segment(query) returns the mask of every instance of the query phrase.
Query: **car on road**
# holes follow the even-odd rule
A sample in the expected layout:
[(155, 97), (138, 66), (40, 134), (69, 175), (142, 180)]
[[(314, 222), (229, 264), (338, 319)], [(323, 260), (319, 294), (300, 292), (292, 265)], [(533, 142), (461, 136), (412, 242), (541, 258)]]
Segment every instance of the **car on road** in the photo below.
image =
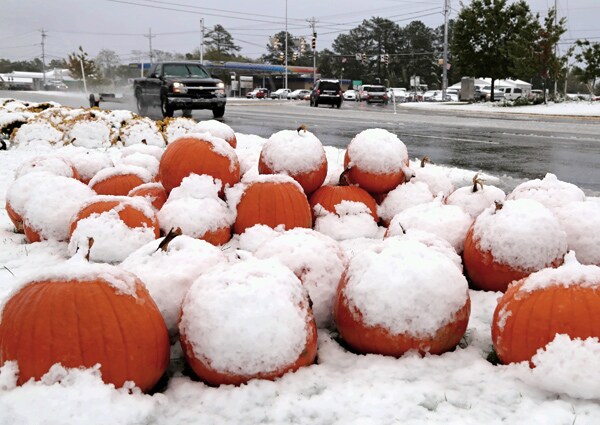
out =
[(299, 89), (292, 91), (289, 96), (289, 99), (296, 100), (304, 100), (305, 95), (310, 95), (310, 90), (302, 89)]
[(256, 88), (246, 94), (246, 98), (258, 98), (256, 99), (268, 97), (269, 91), (267, 88)]
[(321, 104), (326, 104), (340, 108), (342, 104), (343, 100), (341, 85), (339, 80), (327, 79), (323, 79), (317, 81), (310, 95), (310, 106), (318, 107)]
[(63, 91), (68, 90), (68, 87), (64, 82), (60, 81), (48, 81), (44, 86), (44, 90), (51, 91)]
[(343, 96), (344, 100), (351, 100), (356, 101), (357, 99), (357, 95), (355, 90), (351, 89), (344, 91)]
[(288, 99), (289, 95), (292, 91), (289, 89), (281, 88), (271, 93), (269, 97), (272, 99)]
[(395, 101), (396, 103), (400, 103), (408, 101), (407, 100), (407, 92), (405, 88), (389, 88), (388, 91), (388, 96), (390, 101)]
[[(475, 94), (475, 98), (481, 101), (491, 101), (491, 86), (487, 85), (480, 87), (476, 86)], [(502, 90), (495, 88), (494, 91), (494, 101), (499, 101), (504, 99), (504, 93)]]
[(133, 82), (133, 88), (138, 110), (141, 115), (145, 115), (149, 106), (156, 105), (160, 106), (163, 117), (172, 117), (175, 110), (182, 110), (184, 116), (191, 117), (191, 110), (208, 109), (212, 110), (214, 118), (221, 118), (225, 112), (226, 98), (224, 82), (219, 79), (213, 78), (208, 70), (198, 62), (190, 61), (171, 61), (152, 64), (146, 77), (136, 78)]
[(384, 86), (378, 85), (364, 85), (363, 90), (364, 94), (361, 94), (361, 101), (363, 99), (368, 103), (380, 103), (387, 104), (389, 99), (388, 95), (387, 90)]

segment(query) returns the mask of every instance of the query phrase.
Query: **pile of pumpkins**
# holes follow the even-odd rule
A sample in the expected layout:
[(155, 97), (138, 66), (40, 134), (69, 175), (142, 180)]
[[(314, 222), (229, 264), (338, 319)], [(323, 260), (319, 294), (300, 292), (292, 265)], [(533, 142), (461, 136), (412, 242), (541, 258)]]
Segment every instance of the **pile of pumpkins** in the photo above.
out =
[[(152, 390), (169, 365), (169, 341), (179, 337), (186, 359), (196, 374), (209, 385), (241, 384), (255, 378), (273, 379), (313, 363), (317, 353), (317, 327), (335, 326), (343, 340), (358, 353), (373, 353), (399, 357), (410, 350), (438, 355), (454, 348), (466, 332), (470, 311), (469, 288), (505, 292), (495, 312), (492, 327), (493, 345), (502, 363), (527, 361), (561, 332), (573, 338), (600, 337), (595, 318), (600, 316), (600, 257), (585, 249), (586, 264), (580, 264), (568, 250), (576, 247), (560, 225), (558, 203), (572, 202), (568, 213), (600, 241), (599, 221), (579, 220), (600, 208), (599, 202), (587, 201), (582, 191), (551, 176), (521, 185), (507, 197), (474, 177), (473, 186), (450, 191), (435, 201), (421, 204), (401, 212), (380, 222), (378, 207), (410, 186), (416, 191), (420, 173), (410, 169), (406, 146), (394, 135), (382, 129), (365, 130), (354, 138), (346, 150), (340, 184), (323, 186), (328, 166), (324, 149), (317, 138), (304, 128), (276, 133), (263, 145), (258, 164), (259, 175), (241, 177), (235, 139), (225, 140), (209, 133), (187, 134), (172, 141), (163, 152), (145, 150), (159, 162), (156, 173), (132, 165), (101, 169), (84, 185), (75, 163), (29, 162), (8, 192), (6, 210), (16, 227), (32, 242), (48, 239), (69, 241), (73, 258), (57, 269), (45, 271), (21, 284), (5, 302), (0, 323), (0, 362), (19, 361), (20, 383), (39, 378), (57, 361), (70, 368), (101, 363), (103, 380), (118, 386), (131, 379), (144, 391)], [(340, 204), (360, 203), (376, 223), (387, 222), (386, 238), (348, 258), (338, 242), (311, 229), (320, 211), (338, 215)], [(231, 265), (216, 246), (228, 243), (232, 232), (241, 238), (255, 230), (282, 226), (287, 231), (255, 248), (251, 255)], [(30, 191), (40, 197), (36, 204), (59, 210), (66, 218), (50, 225), (41, 217), (28, 217), (21, 194)], [(112, 231), (121, 234), (116, 221), (136, 230), (135, 241), (123, 254), (115, 255), (123, 241), (110, 239)], [(179, 277), (179, 266), (189, 263), (200, 265), (181, 290), (170, 286)], [(203, 227), (204, 232), (186, 233), (185, 223), (204, 213), (211, 224)], [(146, 288), (172, 295), (169, 307), (157, 306)], [(310, 263), (324, 260), (328, 273), (316, 274)], [(51, 184), (61, 184), (59, 199), (52, 201)], [(185, 212), (193, 200), (202, 201), (192, 212)], [(164, 208), (181, 200), (181, 210)], [(83, 222), (93, 233), (77, 232)], [(176, 226), (178, 215), (191, 215)], [(445, 220), (439, 231), (426, 232)], [(47, 169), (41, 173), (25, 172), (36, 168)], [(111, 229), (96, 231), (108, 222)], [(450, 226), (452, 237), (442, 237)], [(122, 263), (120, 268), (101, 262)]]

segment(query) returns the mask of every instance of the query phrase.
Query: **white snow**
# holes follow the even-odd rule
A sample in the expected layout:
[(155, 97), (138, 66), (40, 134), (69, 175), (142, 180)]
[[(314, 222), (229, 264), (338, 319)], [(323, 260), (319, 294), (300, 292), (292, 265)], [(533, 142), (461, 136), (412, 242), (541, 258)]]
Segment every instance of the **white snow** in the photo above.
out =
[(261, 153), (261, 157), (264, 164), (275, 173), (281, 173), (291, 175), (303, 173), (308, 173), (319, 169), (326, 160), (325, 152), (319, 139), (312, 133), (306, 130), (282, 130), (272, 135), (263, 146)]
[(207, 232), (214, 232), (221, 229), (231, 227), (235, 219), (235, 215), (227, 206), (224, 201), (217, 198), (204, 198), (200, 199), (191, 197), (184, 197), (173, 200), (169, 199), (164, 205), (158, 213), (158, 219), (161, 229), (166, 233), (172, 228), (180, 228), (184, 234), (196, 238), (203, 238)]
[(254, 135), (249, 135), (238, 133), (236, 133), (237, 142), (236, 153), (237, 153), (240, 165), (240, 172), (242, 176), (247, 176), (249, 177), (258, 175), (258, 162), (262, 146), (266, 143), (267, 139)]
[(473, 193), (473, 185), (458, 188), (448, 196), (445, 201), (449, 205), (455, 205), (460, 207), (474, 219), (487, 208), (496, 203), (494, 202), (504, 202), (506, 195), (502, 189), (489, 185), (483, 185), (483, 187), (478, 187), (477, 191)]
[(90, 149), (80, 148), (69, 145), (57, 151), (57, 154), (63, 155), (67, 159), (72, 162), (82, 181), (88, 183), (101, 169), (109, 168), (114, 166), (112, 159), (107, 153), (94, 149)]
[(72, 162), (58, 156), (39, 156), (41, 157), (36, 157), (22, 163), (17, 169), (15, 173), (15, 180), (31, 172), (47, 172), (54, 175), (73, 178), (75, 176)]
[(63, 133), (47, 121), (40, 120), (31, 122), (21, 125), (13, 135), (12, 142), (19, 147), (24, 147), (29, 145), (36, 146), (40, 144), (55, 145), (61, 143), (63, 139)]
[(314, 225), (314, 229), (338, 241), (363, 237), (370, 238), (380, 237), (382, 232), (375, 222), (368, 207), (361, 202), (343, 201), (335, 206), (336, 213), (330, 213), (318, 204), (314, 208), (316, 215)]
[(220, 180), (207, 175), (198, 175), (193, 173), (182, 179), (181, 184), (170, 192), (168, 201), (173, 201), (184, 198), (191, 198), (200, 199), (209, 198), (218, 199), (220, 190), (222, 185)]
[(92, 178), (88, 184), (92, 188), (96, 185), (114, 177), (130, 175), (137, 176), (142, 182), (146, 183), (152, 181), (152, 176), (150, 172), (144, 168), (134, 165), (118, 165), (116, 166), (102, 169)]
[(133, 154), (144, 154), (154, 156), (159, 162), (164, 152), (164, 148), (158, 146), (150, 145), (140, 143), (138, 144), (134, 144), (130, 146), (125, 147), (120, 150), (122, 159), (126, 157)]
[(443, 196), (447, 196), (454, 191), (454, 186), (449, 176), (448, 169), (444, 167), (442, 167), (432, 164), (424, 164), (424, 166), (413, 167), (412, 169), (416, 175), (410, 180), (416, 182), (421, 182), (426, 183), (433, 194), (437, 196), (441, 192)]
[(355, 136), (350, 143), (347, 150), (350, 160), (349, 166), (355, 166), (367, 172), (383, 174), (394, 173), (401, 171), (408, 161), (408, 152), (404, 143), (394, 134), (384, 129), (375, 128), (365, 130)]
[(233, 146), (232, 142), (236, 140), (236, 135), (232, 128), (226, 124), (216, 120), (207, 120), (198, 122), (193, 128), (192, 132), (199, 133), (208, 133), (213, 136), (217, 137), (226, 141)]
[(113, 141), (113, 136), (110, 125), (102, 120), (79, 120), (74, 122), (64, 135), (65, 142), (71, 143), (75, 146), (79, 146), (87, 148), (98, 148), (107, 147), (111, 145)]
[(167, 143), (171, 143), (178, 138), (186, 135), (189, 133), (194, 133), (197, 123), (193, 119), (182, 117), (178, 117), (176, 118), (169, 118), (165, 119), (163, 126), (163, 134), (165, 139)]
[(159, 167), (159, 160), (154, 157), (154, 156), (142, 153), (133, 153), (121, 158), (119, 165), (132, 166), (136, 166), (147, 170), (150, 176), (150, 180), (155, 180), (158, 173)]
[(557, 216), (563, 229), (567, 235), (568, 249), (576, 251), (578, 260), (585, 264), (591, 264), (600, 265), (600, 203), (596, 202), (584, 201), (586, 202), (572, 202), (567, 204), (562, 207), (554, 209), (554, 212)]
[(377, 213), (384, 222), (389, 223), (395, 215), (413, 206), (433, 201), (434, 197), (432, 192), (427, 184), (423, 182), (414, 181), (414, 179), (407, 183), (400, 185), (388, 193), (377, 209)]
[(166, 144), (164, 139), (156, 124), (153, 120), (144, 117), (129, 120), (127, 123), (120, 128), (119, 137), (124, 146), (131, 146), (137, 144), (145, 144), (153, 146), (164, 147)]
[(532, 199), (537, 201), (548, 208), (553, 209), (560, 207), (570, 202), (581, 201), (585, 201), (585, 193), (575, 185), (558, 180), (555, 174), (548, 173), (542, 180), (536, 179), (527, 181), (519, 185), (508, 195), (507, 199), (511, 200), (520, 199)]

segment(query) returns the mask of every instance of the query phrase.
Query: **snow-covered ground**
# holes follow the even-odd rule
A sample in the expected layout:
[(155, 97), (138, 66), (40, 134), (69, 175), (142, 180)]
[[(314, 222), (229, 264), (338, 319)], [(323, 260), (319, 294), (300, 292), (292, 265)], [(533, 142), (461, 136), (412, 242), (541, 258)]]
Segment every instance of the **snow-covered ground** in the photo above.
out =
[[(537, 359), (538, 369), (531, 369), (528, 364), (496, 365), (488, 359), (492, 350), (490, 328), (499, 293), (469, 290), (472, 308), (467, 332), (457, 348), (445, 354), (420, 356), (414, 352), (395, 358), (378, 355), (359, 355), (347, 350), (332, 329), (318, 329), (318, 355), (316, 363), (274, 381), (254, 380), (240, 386), (210, 387), (198, 381), (184, 364), (183, 354), (178, 342), (172, 346), (168, 380), (154, 394), (146, 395), (131, 387), (117, 389), (102, 382), (99, 369), (68, 370), (56, 365), (41, 381), (16, 386), (17, 365), (11, 362), (0, 368), (0, 424), (158, 424), (162, 425), (187, 424), (349, 424), (366, 425), (399, 424), (536, 424), (544, 425), (595, 424), (600, 423), (600, 357), (597, 340), (581, 343), (586, 347), (574, 351), (574, 345), (559, 339)], [(7, 191), (19, 166), (24, 162), (40, 155), (59, 154), (66, 149), (30, 144), (0, 152), (0, 301), (5, 302), (9, 293), (28, 274), (63, 262), (69, 258), (66, 242), (44, 241), (27, 245), (23, 235), (17, 234), (4, 209)], [(242, 172), (256, 173), (259, 152), (266, 139), (255, 136), (236, 133)], [(381, 227), (369, 238), (346, 239), (341, 245), (349, 257), (381, 241), (385, 229)], [(469, 185), (475, 171), (435, 167), (457, 188)], [(343, 151), (327, 146), (326, 152), (329, 163), (328, 181), (335, 181), (343, 168)], [(251, 241), (235, 238), (221, 250), (232, 259), (243, 244), (257, 244), (258, 237)], [(116, 163), (123, 156), (123, 147), (101, 147)], [(481, 176), (489, 183), (498, 182), (493, 176)], [(168, 270), (164, 270), (164, 280), (168, 281)], [(432, 107), (451, 107), (447, 105), (425, 105)]]

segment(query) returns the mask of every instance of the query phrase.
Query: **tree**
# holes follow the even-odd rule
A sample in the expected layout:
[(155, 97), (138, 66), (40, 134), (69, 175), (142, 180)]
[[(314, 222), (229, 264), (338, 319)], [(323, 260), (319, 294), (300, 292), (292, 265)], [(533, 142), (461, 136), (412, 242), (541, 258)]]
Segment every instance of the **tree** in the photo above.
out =
[(589, 90), (591, 95), (593, 95), (596, 85), (597, 80), (600, 78), (600, 42), (592, 43), (587, 40), (577, 40), (576, 45), (580, 50), (575, 56), (575, 60), (584, 66), (578, 66), (574, 67), (573, 71), (580, 81), (586, 84)]
[[(288, 32), (287, 34), (288, 40), (287, 48), (288, 56), (288, 64), (299, 66), (312, 66), (312, 52), (309, 48), (310, 42), (305, 41), (306, 45), (303, 53), (301, 50), (301, 40), (299, 37), (295, 37)], [(285, 61), (285, 39), (286, 35), (285, 31), (280, 31), (272, 36), (269, 43), (266, 45), (267, 53), (262, 55), (260, 59), (263, 62), (274, 64), (283, 64)]]
[(114, 79), (116, 75), (116, 71), (120, 64), (120, 60), (118, 55), (114, 51), (106, 49), (101, 49), (97, 55), (94, 60), (94, 62), (99, 69), (103, 78), (108, 79)]
[(207, 59), (218, 60), (226, 60), (235, 57), (236, 52), (242, 49), (234, 43), (234, 40), (230, 33), (221, 25), (218, 24), (205, 35), (204, 44), (207, 48), (206, 55)]
[(82, 79), (82, 63), (85, 74), (86, 79), (93, 80), (97, 80), (100, 76), (97, 68), (93, 60), (89, 59), (87, 52), (86, 53), (80, 45), (78, 51), (70, 54), (67, 59), (67, 67), (71, 73), (74, 78)]
[(463, 73), (474, 76), (488, 77), (492, 78), (491, 89), (491, 95), (493, 99), (495, 80), (510, 77), (516, 67), (516, 62), (521, 56), (524, 44), (532, 42), (527, 36), (537, 24), (537, 20), (532, 15), (528, 5), (523, 0), (507, 5), (507, 0), (474, 0), (469, 6), (462, 8), (456, 20), (453, 31), (452, 50), (455, 64), (459, 66)]

